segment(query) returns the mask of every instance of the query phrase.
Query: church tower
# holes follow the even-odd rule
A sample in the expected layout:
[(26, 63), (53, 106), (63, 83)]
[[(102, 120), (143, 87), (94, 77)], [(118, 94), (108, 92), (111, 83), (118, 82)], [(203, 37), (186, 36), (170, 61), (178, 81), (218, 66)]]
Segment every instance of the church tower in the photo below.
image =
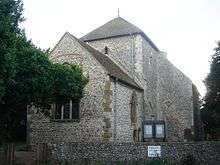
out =
[(137, 82), (141, 85), (140, 86), (147, 92), (144, 92), (145, 108), (144, 116), (149, 119), (157, 117), (157, 108), (156, 91), (157, 79), (156, 68), (157, 54), (161, 53), (156, 46), (142, 30), (120, 17), (117, 17), (98, 28), (89, 33), (81, 38), (81, 40), (87, 43), (94, 48), (105, 54), (111, 58), (125, 71)]
[(94, 48), (105, 54), (111, 58), (138, 83), (144, 89), (143, 100), (144, 104), (142, 116), (142, 120), (147, 123), (152, 123), (152, 131), (155, 137), (157, 125), (159, 125), (158, 129), (163, 131), (164, 136), (171, 141), (184, 140), (186, 137), (185, 132), (189, 132), (193, 133), (194, 122), (193, 117), (193, 103), (191, 99), (193, 95), (192, 90), (192, 81), (178, 69), (166, 58), (166, 54), (160, 51), (157, 47), (142, 30), (120, 17), (117, 17), (89, 33), (80, 39)]

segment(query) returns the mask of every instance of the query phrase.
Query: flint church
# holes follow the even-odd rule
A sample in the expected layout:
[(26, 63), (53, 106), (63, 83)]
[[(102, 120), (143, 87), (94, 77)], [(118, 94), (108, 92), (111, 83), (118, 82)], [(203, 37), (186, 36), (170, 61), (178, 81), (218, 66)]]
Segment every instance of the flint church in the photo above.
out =
[(68, 104), (62, 105), (54, 103), (51, 107), (49, 116), (34, 108), (28, 108), (27, 117), (27, 131), (28, 141), (31, 145), (42, 141), (46, 143), (57, 142), (139, 142), (165, 141), (169, 142), (180, 141), (191, 141), (201, 139), (201, 135), (202, 129), (199, 110), (198, 92), (192, 81), (171, 63), (166, 57), (166, 53), (161, 51), (142, 30), (119, 16), (94, 30), (79, 39), (67, 32), (62, 37), (50, 53), (50, 60), (56, 63), (69, 63), (79, 65), (82, 69), (84, 74), (89, 77), (89, 81), (84, 90), (84, 96), (77, 104), (71, 99)]

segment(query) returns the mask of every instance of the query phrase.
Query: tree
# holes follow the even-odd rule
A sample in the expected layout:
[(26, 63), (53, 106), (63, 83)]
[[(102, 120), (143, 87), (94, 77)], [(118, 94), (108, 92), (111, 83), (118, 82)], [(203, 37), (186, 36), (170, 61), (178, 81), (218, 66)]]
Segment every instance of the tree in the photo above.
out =
[(9, 82), (13, 76), (15, 72), (14, 65), (15, 67), (15, 47), (16, 43), (13, 41), (15, 41), (17, 37), (16, 35), (20, 33), (20, 29), (18, 27), (19, 22), (20, 22), (24, 19), (21, 17), (22, 5), (20, 1), (8, 0), (1, 0), (0, 3), (0, 101), (2, 101), (1, 99), (4, 95), (7, 82)]
[(26, 114), (26, 109), (28, 105), (33, 105), (40, 108), (46, 112), (46, 110), (50, 109), (50, 105), (55, 102), (59, 102), (64, 103), (71, 99), (77, 101), (83, 97), (83, 89), (89, 80), (83, 75), (82, 71), (78, 66), (69, 64), (61, 65), (63, 64), (53, 64), (49, 59), (47, 53), (34, 46), (31, 42), (26, 39), (25, 34), (18, 26), (23, 19), (22, 16), (22, 2), (19, 0), (1, 0), (0, 5), (0, 78), (0, 141), (11, 141), (17, 138), (16, 131), (22, 124), (25, 120)]
[(212, 137), (212, 139), (216, 139), (220, 138), (219, 131), (220, 133), (220, 40), (217, 44), (217, 47), (213, 50), (215, 50), (215, 53), (212, 55), (211, 60), (210, 68), (210, 72), (204, 81), (207, 89), (207, 92), (204, 98), (204, 105), (202, 109), (202, 118), (205, 125), (205, 132), (211, 135)]

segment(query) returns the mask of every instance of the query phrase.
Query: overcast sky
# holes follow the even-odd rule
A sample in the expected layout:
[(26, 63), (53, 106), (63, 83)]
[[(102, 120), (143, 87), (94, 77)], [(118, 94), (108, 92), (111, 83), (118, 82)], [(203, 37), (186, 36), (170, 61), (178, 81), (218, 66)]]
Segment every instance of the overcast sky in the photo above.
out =
[(32, 40), (35, 45), (43, 49), (52, 48), (66, 31), (68, 31), (75, 36), (79, 38), (98, 27), (116, 17), (118, 8), (120, 8), (120, 16), (132, 23), (144, 31), (158, 47), (162, 51), (167, 52), (168, 59), (189, 77), (197, 86), (201, 95), (205, 95), (205, 88), (202, 82), (209, 71), (209, 67), (210, 55), (214, 53), (213, 49), (216, 45), (216, 41), (220, 40), (220, 0), (23, 0), (24, 4), (24, 16), (26, 20), (22, 25), (25, 29), (28, 38)]

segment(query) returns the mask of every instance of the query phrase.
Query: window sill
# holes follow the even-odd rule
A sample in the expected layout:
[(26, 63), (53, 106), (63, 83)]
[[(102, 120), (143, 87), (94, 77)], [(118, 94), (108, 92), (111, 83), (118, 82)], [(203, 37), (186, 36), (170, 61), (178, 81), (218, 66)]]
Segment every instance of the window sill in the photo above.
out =
[(51, 119), (51, 122), (58, 122), (62, 123), (75, 122), (79, 123), (80, 121), (80, 119), (62, 119), (64, 120), (58, 119)]
[(165, 138), (159, 138), (151, 137), (147, 137), (146, 139), (146, 137), (142, 140), (145, 142), (165, 142), (166, 141)]

